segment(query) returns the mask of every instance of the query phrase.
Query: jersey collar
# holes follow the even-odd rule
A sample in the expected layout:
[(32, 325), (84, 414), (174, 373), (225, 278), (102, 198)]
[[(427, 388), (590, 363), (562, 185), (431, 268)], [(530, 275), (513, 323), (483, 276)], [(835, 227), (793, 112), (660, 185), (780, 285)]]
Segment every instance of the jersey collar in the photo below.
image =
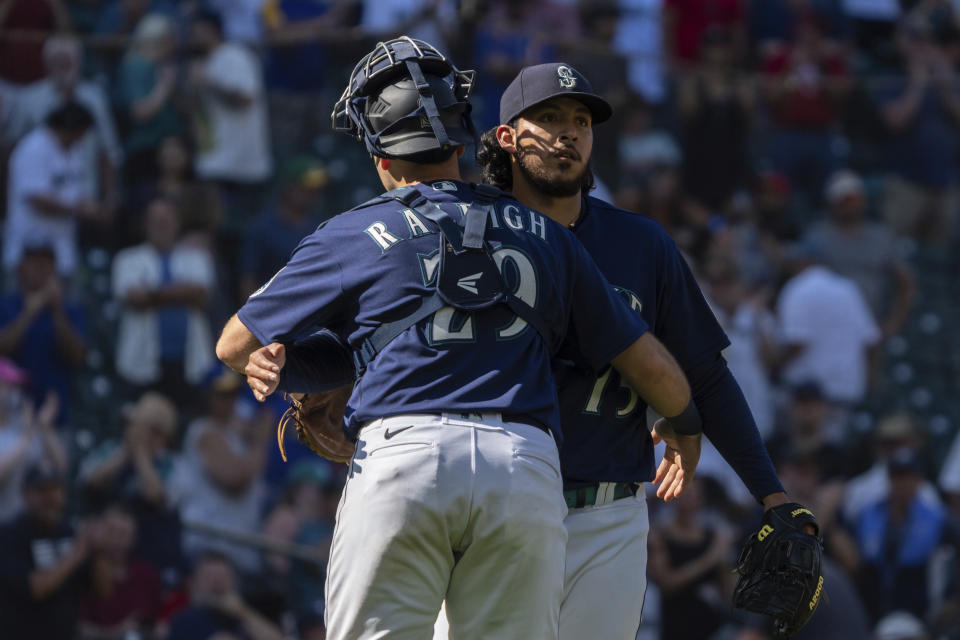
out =
[(586, 195), (581, 195), (581, 206), (580, 211), (576, 219), (567, 226), (572, 232), (576, 234), (584, 224), (588, 216), (589, 209)]

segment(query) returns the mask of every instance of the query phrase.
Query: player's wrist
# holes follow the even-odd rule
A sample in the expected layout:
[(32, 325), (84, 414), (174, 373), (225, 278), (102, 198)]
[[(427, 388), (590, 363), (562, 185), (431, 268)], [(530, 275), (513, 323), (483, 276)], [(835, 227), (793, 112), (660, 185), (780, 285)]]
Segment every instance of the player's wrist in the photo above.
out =
[(765, 511), (773, 507), (788, 503), (790, 501), (785, 492), (776, 492), (765, 496), (762, 500), (762, 504)]
[(665, 417), (665, 420), (677, 435), (695, 436), (702, 433), (702, 420), (696, 405), (692, 398), (681, 413), (672, 417)]

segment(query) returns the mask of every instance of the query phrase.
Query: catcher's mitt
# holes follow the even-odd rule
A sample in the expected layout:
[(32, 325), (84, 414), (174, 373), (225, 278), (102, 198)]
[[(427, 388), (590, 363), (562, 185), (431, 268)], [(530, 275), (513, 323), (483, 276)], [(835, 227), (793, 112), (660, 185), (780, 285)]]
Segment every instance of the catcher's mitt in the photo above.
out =
[[(821, 572), (822, 544), (816, 519), (810, 510), (797, 503), (788, 503), (766, 510), (759, 530), (751, 535), (740, 554), (737, 571), (740, 575), (732, 597), (735, 607), (774, 617), (775, 632), (782, 637), (789, 637), (802, 628), (813, 614), (820, 600), (823, 589), (823, 576)], [(809, 534), (803, 529), (809, 523), (816, 531), (816, 535)]]
[(342, 426), (344, 411), (352, 389), (352, 385), (346, 385), (327, 392), (306, 394), (286, 394), (291, 404), (281, 418), (278, 428), (278, 442), (283, 460), (287, 460), (284, 443), (284, 437), (287, 426), (291, 421), (295, 424), (298, 439), (320, 456), (336, 462), (348, 463), (354, 453), (355, 445), (346, 439)]

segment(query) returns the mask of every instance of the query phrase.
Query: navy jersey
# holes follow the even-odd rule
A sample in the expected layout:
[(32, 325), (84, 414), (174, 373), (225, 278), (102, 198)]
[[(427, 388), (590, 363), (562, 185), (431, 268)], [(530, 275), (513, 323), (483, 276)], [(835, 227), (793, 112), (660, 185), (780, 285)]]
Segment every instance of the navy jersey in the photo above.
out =
[[(666, 231), (653, 220), (615, 207), (596, 198), (586, 197), (574, 232), (593, 257), (603, 273), (635, 311), (642, 316), (651, 329), (684, 369), (720, 352), (730, 343), (708, 306), (685, 260)], [(557, 369), (565, 441), (560, 453), (567, 489), (597, 482), (651, 481), (654, 476), (654, 452), (646, 421), (646, 405), (611, 366), (598, 375), (582, 367), (563, 367)]]
[[(566, 228), (510, 199), (502, 196), (488, 222), (486, 235), (509, 290), (537, 310), (552, 332), (546, 339), (502, 304), (469, 314), (446, 307), (397, 336), (372, 362), (353, 390), (346, 428), (352, 436), (366, 421), (391, 415), (451, 411), (475, 412), (496, 411), (527, 415), (549, 426), (560, 437), (557, 393), (550, 368), (550, 357), (566, 342), (574, 343), (586, 362), (597, 371), (641, 336), (647, 325), (614, 291), (583, 247)], [(239, 309), (238, 318), (261, 343), (290, 342), (316, 326), (326, 326), (355, 349), (380, 325), (407, 317), (432, 290), (439, 261), (439, 233), (435, 225), (396, 200), (344, 213), (328, 221), (300, 243), (287, 264)], [(459, 222), (474, 194), (468, 184), (450, 181), (439, 181), (415, 187)]]

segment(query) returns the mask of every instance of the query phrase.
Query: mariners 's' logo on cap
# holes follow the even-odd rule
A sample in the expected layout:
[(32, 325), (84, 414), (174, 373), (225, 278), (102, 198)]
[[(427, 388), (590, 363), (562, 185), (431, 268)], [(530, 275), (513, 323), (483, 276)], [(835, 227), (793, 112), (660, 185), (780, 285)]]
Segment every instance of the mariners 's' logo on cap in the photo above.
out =
[(577, 80), (572, 69), (565, 65), (560, 65), (557, 69), (558, 80), (560, 85), (565, 88), (572, 88), (576, 86)]

